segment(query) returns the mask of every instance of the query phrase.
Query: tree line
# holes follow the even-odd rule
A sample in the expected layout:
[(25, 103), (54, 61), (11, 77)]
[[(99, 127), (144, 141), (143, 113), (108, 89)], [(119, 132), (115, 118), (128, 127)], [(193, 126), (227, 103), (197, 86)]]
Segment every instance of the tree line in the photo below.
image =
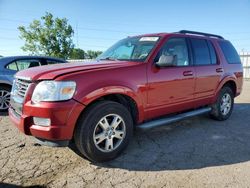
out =
[(75, 48), (75, 44), (73, 43), (73, 39), (74, 31), (72, 27), (68, 22), (67, 18), (61, 18), (55, 17), (50, 13), (46, 12), (45, 16), (42, 16), (40, 20), (35, 19), (27, 26), (19, 26), (18, 28), (20, 32), (20, 38), (24, 40), (25, 42), (24, 46), (21, 47), (22, 50), (29, 53), (31, 55), (43, 55), (50, 56), (67, 59), (94, 59), (103, 52), (90, 50), (85, 51), (79, 48)]

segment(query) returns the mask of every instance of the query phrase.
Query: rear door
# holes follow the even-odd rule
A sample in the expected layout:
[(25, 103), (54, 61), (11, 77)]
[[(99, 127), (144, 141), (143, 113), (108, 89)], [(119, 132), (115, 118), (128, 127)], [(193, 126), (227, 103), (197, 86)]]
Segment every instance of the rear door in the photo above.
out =
[[(214, 95), (215, 90), (217, 87), (219, 83), (221, 77), (224, 71), (222, 66), (220, 62), (212, 41), (204, 39), (196, 38), (191, 38), (190, 40), (192, 49), (193, 59), (195, 67), (196, 77), (195, 87), (194, 98), (199, 100), (206, 100), (210, 97)], [(200, 104), (205, 104), (204, 101), (199, 101), (202, 103)]]

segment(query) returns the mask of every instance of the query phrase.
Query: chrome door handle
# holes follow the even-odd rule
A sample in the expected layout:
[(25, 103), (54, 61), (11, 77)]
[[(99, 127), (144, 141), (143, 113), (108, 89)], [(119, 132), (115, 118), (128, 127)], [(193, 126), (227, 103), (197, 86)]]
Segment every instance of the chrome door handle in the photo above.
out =
[(216, 71), (218, 73), (220, 73), (224, 71), (223, 68), (217, 68)]
[(183, 76), (193, 76), (193, 72), (191, 71), (184, 71), (183, 74)]

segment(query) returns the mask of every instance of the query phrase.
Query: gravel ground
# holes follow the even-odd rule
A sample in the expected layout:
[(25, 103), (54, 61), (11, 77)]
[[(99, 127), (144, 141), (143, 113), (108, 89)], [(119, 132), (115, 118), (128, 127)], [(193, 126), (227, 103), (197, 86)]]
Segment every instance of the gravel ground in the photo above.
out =
[(240, 187), (250, 187), (250, 94), (250, 82), (245, 82), (243, 94), (237, 98), (234, 111), (230, 119), (221, 123), (210, 119), (205, 115), (179, 122), (168, 126), (145, 132), (141, 131), (136, 132), (133, 140), (126, 151), (118, 158), (114, 161), (102, 164), (93, 164), (78, 155), (74, 148), (53, 148), (42, 146), (35, 144), (33, 138), (25, 136), (19, 133), (17, 129), (11, 124), (8, 118), (4, 113), (0, 115), (0, 187), (30, 186), (53, 187), (146, 187), (231, 187), (235, 188)]

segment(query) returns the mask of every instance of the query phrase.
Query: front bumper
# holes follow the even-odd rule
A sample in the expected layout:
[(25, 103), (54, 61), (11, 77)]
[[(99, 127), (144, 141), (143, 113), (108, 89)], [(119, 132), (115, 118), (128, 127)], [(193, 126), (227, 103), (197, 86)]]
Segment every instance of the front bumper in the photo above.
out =
[[(75, 126), (78, 118), (85, 106), (82, 104), (72, 99), (72, 100), (61, 102), (42, 102), (38, 104), (32, 104), (30, 100), (23, 105), (23, 110), (22, 115), (18, 115), (12, 107), (10, 107), (9, 112), (9, 116), (11, 120), (20, 131), (27, 135), (31, 135), (41, 140), (46, 141), (53, 141), (56, 143), (61, 143), (57, 141), (67, 141), (72, 139)], [(46, 127), (44, 126), (35, 125), (33, 121), (33, 117), (49, 118), (51, 121), (51, 125)]]

